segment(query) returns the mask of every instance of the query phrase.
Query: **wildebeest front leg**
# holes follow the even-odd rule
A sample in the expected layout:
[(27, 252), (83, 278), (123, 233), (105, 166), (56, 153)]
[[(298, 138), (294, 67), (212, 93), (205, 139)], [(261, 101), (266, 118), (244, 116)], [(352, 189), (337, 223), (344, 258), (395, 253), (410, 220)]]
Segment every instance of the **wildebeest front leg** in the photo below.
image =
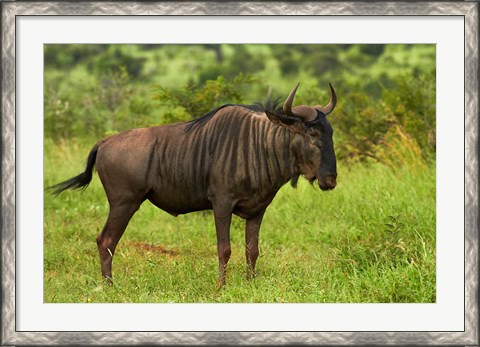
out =
[(217, 242), (217, 248), (219, 263), (219, 276), (217, 284), (217, 288), (223, 287), (226, 283), (226, 272), (227, 264), (229, 260), (231, 254), (230, 235), (230, 227), (232, 215), (232, 212), (223, 208), (214, 208), (214, 213), (216, 230)]
[(258, 243), (259, 239), (259, 232), (264, 213), (266, 211), (262, 211), (261, 213), (254, 217), (246, 220), (246, 246), (245, 253), (246, 251), (247, 274), (247, 279), (252, 279), (255, 275), (255, 269), (256, 263), (259, 253)]

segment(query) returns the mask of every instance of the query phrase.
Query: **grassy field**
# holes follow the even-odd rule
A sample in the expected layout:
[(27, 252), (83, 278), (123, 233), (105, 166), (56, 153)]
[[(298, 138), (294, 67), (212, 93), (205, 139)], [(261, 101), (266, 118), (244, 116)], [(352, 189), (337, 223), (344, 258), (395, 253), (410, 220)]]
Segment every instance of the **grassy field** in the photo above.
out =
[[(105, 286), (102, 281), (95, 238), (103, 226), (108, 212), (108, 206), (103, 189), (96, 174), (90, 186), (83, 192), (67, 191), (56, 198), (45, 194), (44, 243), (44, 302), (184, 302), (328, 302), (435, 302), (435, 219), (435, 165), (416, 167), (405, 165), (394, 169), (381, 164), (343, 166), (339, 163), (338, 187), (332, 192), (324, 192), (301, 179), (296, 190), (289, 185), (283, 187), (267, 210), (260, 234), (260, 255), (257, 265), (258, 276), (252, 281), (245, 280), (244, 237), (244, 221), (234, 216), (231, 229), (232, 255), (229, 263), (226, 288), (216, 291), (217, 267), (216, 242), (212, 212), (198, 212), (175, 218), (146, 202), (133, 218), (119, 244), (113, 263), (114, 287)], [(46, 139), (44, 180), (47, 187), (82, 172), (84, 162), (93, 143), (72, 141), (56, 144)]]

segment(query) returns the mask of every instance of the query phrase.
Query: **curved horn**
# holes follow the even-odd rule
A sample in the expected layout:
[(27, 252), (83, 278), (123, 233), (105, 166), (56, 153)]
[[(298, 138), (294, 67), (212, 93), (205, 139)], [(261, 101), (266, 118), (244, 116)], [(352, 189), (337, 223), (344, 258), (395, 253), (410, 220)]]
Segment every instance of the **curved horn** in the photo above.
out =
[(313, 108), (315, 108), (327, 115), (333, 111), (336, 105), (337, 101), (337, 97), (334, 89), (331, 83), (329, 83), (330, 90), (331, 96), (329, 103), (325, 106), (317, 105)]
[(297, 83), (288, 96), (285, 102), (284, 103), (283, 108), (284, 114), (288, 116), (295, 117), (295, 114), (293, 114), (292, 109), (293, 100), (297, 90), (299, 86), (299, 83)]
[(292, 107), (294, 97), (299, 86), (299, 83), (297, 83), (290, 93), (285, 102), (283, 108), (284, 114), (290, 117), (294, 117), (303, 119), (305, 121), (310, 121), (314, 120), (317, 116), (317, 112), (311, 107), (301, 105), (301, 106)]

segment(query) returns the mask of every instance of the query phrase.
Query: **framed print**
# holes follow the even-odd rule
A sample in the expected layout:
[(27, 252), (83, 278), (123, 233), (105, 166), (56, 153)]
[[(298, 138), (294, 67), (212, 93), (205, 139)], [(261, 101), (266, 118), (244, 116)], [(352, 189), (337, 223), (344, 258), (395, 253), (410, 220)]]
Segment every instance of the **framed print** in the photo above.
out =
[(2, 343), (9, 345), (60, 344), (314, 344), (426, 344), (478, 345), (478, 5), (474, 3), (223, 2), (68, 2), (28, 3), (2, 2), (2, 290)]

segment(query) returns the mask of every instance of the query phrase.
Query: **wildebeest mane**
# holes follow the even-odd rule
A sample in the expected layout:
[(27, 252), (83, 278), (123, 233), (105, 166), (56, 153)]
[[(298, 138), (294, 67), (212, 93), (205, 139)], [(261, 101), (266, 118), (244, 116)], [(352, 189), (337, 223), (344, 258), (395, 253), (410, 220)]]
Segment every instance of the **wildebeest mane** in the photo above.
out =
[(245, 106), (248, 108), (252, 110), (260, 112), (264, 112), (267, 110), (276, 113), (284, 112), (280, 106), (280, 100), (279, 98), (271, 99), (273, 98), (269, 98), (264, 102), (257, 101), (251, 105)]
[(283, 115), (283, 111), (281, 107), (279, 107), (280, 103), (279, 98), (274, 99), (270, 98), (263, 102), (256, 102), (250, 105), (246, 104), (225, 104), (221, 106), (216, 108), (200, 117), (195, 119), (188, 122), (184, 132), (186, 132), (204, 125), (219, 111), (224, 108), (230, 106), (237, 106), (242, 107), (255, 112), (264, 112), (267, 110), (278, 114)]

